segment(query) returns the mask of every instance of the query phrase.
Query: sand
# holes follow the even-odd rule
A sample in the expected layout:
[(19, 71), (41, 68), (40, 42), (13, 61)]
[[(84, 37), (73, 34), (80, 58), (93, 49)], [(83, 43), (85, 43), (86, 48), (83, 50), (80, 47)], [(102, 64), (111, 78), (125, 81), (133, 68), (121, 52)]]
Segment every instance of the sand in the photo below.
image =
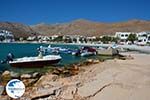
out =
[(129, 53), (124, 53), (124, 55), (130, 55), (134, 57), (134, 59), (122, 60), (116, 59), (112, 60), (108, 60), (104, 62), (100, 62), (100, 63), (88, 66), (81, 67), (82, 71), (78, 74), (74, 76), (62, 78), (58, 78), (58, 76), (50, 74), (47, 74), (41, 77), (40, 81), (36, 83), (36, 85), (31, 89), (27, 89), (25, 94), (24, 95), (21, 99), (22, 100), (28, 100), (36, 98), (41, 98), (38, 100), (150, 100), (150, 55), (148, 54), (142, 54), (131, 52), (132, 53), (127, 52)]
[[(118, 59), (106, 61), (106, 62), (90, 66), (89, 71), (87, 77), (89, 77), (83, 85), (83, 86), (78, 88), (78, 94), (83, 97), (86, 97), (91, 100), (149, 100), (150, 98), (150, 94), (149, 96), (150, 90), (150, 55), (145, 54), (131, 53), (129, 54), (135, 58), (132, 60), (118, 60)], [(128, 55), (129, 53), (125, 54)]]

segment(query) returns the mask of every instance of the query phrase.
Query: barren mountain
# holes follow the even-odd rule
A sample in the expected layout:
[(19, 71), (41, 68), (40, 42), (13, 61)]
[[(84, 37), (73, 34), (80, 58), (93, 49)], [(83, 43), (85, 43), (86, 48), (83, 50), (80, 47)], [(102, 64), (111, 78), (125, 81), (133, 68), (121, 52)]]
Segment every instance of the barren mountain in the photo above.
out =
[(140, 20), (132, 20), (124, 22), (112, 23), (103, 23), (90, 21), (82, 19), (80, 19), (68, 23), (54, 24), (36, 24), (38, 25), (29, 26), (17, 23), (3, 22), (0, 23), (0, 28), (9, 30), (13, 32), (16, 38), (17, 37), (25, 37), (33, 35), (33, 33), (38, 33), (42, 35), (46, 35), (48, 36), (56, 34), (69, 35), (79, 35), (90, 36), (97, 35), (95, 36), (105, 35), (110, 34), (108, 35), (114, 34), (118, 31), (130, 31), (134, 32), (145, 31), (150, 31), (150, 21)]
[(83, 35), (88, 36), (86, 35), (90, 36), (94, 35), (98, 36), (106, 34), (111, 34), (109, 35), (113, 34), (118, 31), (131, 31), (135, 32), (144, 31), (150, 31), (150, 21), (138, 20), (133, 20), (125, 22), (113, 23), (106, 23), (94, 22), (86, 20), (80, 19), (82, 20), (76, 20), (69, 23), (58, 24), (52, 25), (44, 24), (40, 24), (33, 26), (32, 27), (33, 30), (42, 34), (49, 35), (56, 34), (60, 33), (58, 34), (73, 35)]
[(24, 37), (32, 36), (35, 32), (30, 28), (32, 27), (22, 24), (18, 23), (6, 22), (0, 22), (0, 29), (3, 29), (8, 30), (14, 33), (15, 38)]

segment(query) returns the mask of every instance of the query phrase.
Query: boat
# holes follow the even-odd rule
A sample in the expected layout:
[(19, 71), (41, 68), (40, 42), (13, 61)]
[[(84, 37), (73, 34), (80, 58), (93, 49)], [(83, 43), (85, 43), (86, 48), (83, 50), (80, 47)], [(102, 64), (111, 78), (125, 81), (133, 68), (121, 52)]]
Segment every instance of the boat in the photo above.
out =
[(82, 48), (77, 50), (76, 52), (72, 52), (72, 55), (79, 56), (83, 56), (81, 57), (87, 56), (96, 55), (97, 53), (95, 48), (84, 46), (86, 47), (82, 47)]
[(97, 52), (97, 54), (102, 55), (106, 55), (111, 56), (119, 54), (119, 52), (116, 48), (110, 47), (106, 48), (108, 49), (102, 48), (101, 47), (96, 50)]
[(37, 48), (37, 50), (42, 52), (45, 53), (59, 53), (59, 51), (60, 47), (51, 47), (51, 45), (47, 46), (49, 47), (39, 46), (41, 47)]
[(62, 59), (61, 56), (57, 55), (51, 55), (41, 56), (41, 55), (37, 57), (28, 57), (18, 58), (11, 61), (9, 61), (10, 66), (15, 67), (30, 67), (28, 68), (33, 67), (42, 67), (51, 65), (56, 64)]
[(37, 50), (42, 52), (45, 53), (49, 53), (62, 54), (70, 54), (76, 50), (73, 50), (69, 48), (57, 47), (53, 47), (50, 45), (46, 47), (42, 46), (41, 45), (38, 49), (37, 47)]

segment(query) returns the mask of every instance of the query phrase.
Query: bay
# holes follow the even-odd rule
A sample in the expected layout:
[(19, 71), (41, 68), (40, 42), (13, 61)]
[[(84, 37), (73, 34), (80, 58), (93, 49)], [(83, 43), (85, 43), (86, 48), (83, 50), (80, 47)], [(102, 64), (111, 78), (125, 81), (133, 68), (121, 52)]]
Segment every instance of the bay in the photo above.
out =
[[(38, 55), (37, 48), (41, 46), (47, 46), (50, 44), (44, 44), (28, 43), (0, 43), (0, 61), (5, 59), (8, 53), (13, 53), (15, 57), (16, 58), (25, 57), (36, 56)], [(11, 65), (5, 64), (0, 64), (0, 72), (2, 72), (6, 70), (8, 70), (20, 73), (28, 73), (38, 71), (43, 71), (43, 72), (48, 70), (51, 67), (37, 68), (16, 68), (9, 66)], [(76, 63), (82, 61), (86, 59), (85, 57), (79, 57), (73, 56), (70, 54), (60, 54), (62, 58), (62, 60), (55, 66), (64, 66), (70, 64)], [(61, 47), (75, 49), (79, 48), (79, 46), (75, 45), (71, 45), (55, 44), (50, 45), (53, 47)]]

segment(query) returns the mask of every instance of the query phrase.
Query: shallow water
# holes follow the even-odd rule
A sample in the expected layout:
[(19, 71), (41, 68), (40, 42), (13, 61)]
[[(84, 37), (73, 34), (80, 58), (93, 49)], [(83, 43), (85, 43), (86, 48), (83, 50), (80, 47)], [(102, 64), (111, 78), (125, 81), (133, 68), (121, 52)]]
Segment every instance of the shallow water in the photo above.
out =
[[(11, 52), (12, 53), (14, 54), (15, 58), (23, 57), (28, 56), (36, 56), (38, 55), (37, 48), (42, 45), (43, 46), (48, 46), (48, 44), (38, 44), (22, 43), (0, 43), (0, 60), (4, 60), (6, 58), (7, 54)], [(3, 72), (4, 70), (8, 70), (17, 72), (22, 73), (27, 73), (37, 71), (43, 72), (48, 70), (51, 67), (37, 68), (14, 68), (10, 66), (7, 64), (0, 64), (0, 72)], [(60, 54), (62, 58), (62, 60), (56, 65), (59, 66), (63, 66), (69, 64), (77, 63), (78, 62), (83, 61), (87, 58), (83, 57), (79, 57), (73, 56), (70, 54)], [(69, 45), (53, 44), (50, 46), (56, 46), (68, 48), (75, 49), (79, 48), (79, 46), (75, 45), (76, 46), (72, 45)]]

